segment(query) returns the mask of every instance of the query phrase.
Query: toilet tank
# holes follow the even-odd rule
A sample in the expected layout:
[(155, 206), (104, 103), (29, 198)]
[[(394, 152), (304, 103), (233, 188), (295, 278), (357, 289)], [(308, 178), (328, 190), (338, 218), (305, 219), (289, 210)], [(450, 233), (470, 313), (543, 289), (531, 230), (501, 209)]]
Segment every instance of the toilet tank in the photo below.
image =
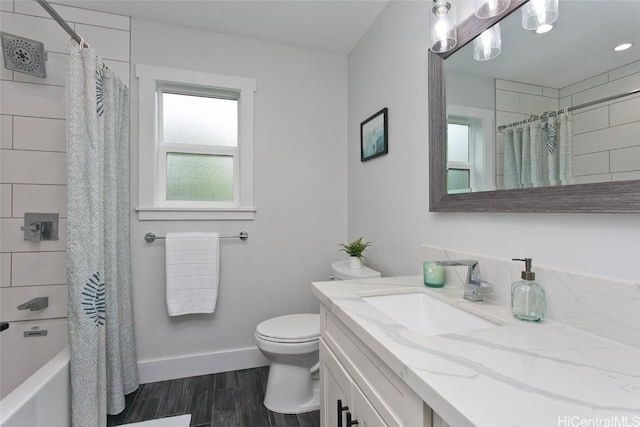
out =
[(341, 261), (337, 261), (331, 264), (332, 272), (332, 279), (343, 280), (357, 279), (376, 278), (381, 277), (381, 273), (368, 267), (364, 266), (359, 269), (351, 269), (348, 264), (348, 260)]

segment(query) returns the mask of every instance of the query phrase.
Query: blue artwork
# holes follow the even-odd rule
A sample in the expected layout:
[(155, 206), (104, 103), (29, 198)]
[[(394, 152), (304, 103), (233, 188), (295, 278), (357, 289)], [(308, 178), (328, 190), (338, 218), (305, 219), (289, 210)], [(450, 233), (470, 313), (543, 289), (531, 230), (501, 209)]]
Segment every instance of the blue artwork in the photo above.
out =
[(375, 114), (361, 124), (361, 161), (365, 161), (378, 156), (388, 153), (387, 132), (387, 110), (385, 107), (384, 109)]

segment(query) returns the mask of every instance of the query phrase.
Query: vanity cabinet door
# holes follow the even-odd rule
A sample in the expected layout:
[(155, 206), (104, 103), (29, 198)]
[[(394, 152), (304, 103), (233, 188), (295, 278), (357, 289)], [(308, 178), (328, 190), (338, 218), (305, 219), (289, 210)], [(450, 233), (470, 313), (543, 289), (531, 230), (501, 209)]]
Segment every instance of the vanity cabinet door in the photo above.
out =
[(320, 361), (321, 401), (321, 410), (320, 415), (322, 427), (346, 427), (346, 412), (354, 409), (350, 407), (351, 397), (351, 391), (353, 383), (344, 369), (342, 367), (321, 338), (320, 343)]
[[(360, 389), (354, 384), (352, 390), (353, 412), (354, 421), (358, 421), (357, 427), (388, 427), (388, 426), (376, 411), (369, 400), (364, 395)], [(350, 427), (349, 425), (344, 427)]]
[(443, 420), (434, 410), (432, 413), (432, 427), (450, 427), (450, 425)]
[(320, 354), (321, 388), (322, 392), (321, 401), (321, 427), (351, 427), (348, 421), (357, 422), (357, 427), (389, 427), (378, 414), (370, 402), (354, 382), (321, 338), (320, 343)]

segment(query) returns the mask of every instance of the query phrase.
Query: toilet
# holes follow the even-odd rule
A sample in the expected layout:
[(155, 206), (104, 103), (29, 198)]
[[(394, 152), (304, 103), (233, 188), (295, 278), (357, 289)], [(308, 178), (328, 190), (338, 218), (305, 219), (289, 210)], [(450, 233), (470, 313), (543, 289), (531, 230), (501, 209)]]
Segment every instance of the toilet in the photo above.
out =
[(377, 278), (381, 277), (381, 273), (366, 266), (362, 266), (362, 268), (356, 269), (349, 268), (349, 263), (347, 259), (342, 261), (337, 261), (332, 263), (332, 275), (330, 276), (330, 280), (347, 280), (358, 279)]
[[(318, 410), (320, 405), (319, 374), (319, 356), (320, 318), (319, 314), (290, 314), (262, 321), (256, 328), (255, 336), (257, 347), (270, 362), (269, 372), (264, 401), (265, 407), (274, 412), (286, 414), (296, 414)], [(339, 261), (332, 264), (332, 279), (346, 280), (350, 279), (380, 277), (380, 273), (367, 267), (356, 269), (348, 269), (348, 261)]]

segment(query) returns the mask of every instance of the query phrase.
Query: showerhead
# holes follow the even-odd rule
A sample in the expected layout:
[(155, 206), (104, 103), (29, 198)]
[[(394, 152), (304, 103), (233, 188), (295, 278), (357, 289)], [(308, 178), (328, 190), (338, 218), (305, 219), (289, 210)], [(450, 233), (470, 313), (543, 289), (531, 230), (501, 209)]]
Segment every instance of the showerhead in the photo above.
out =
[(46, 77), (45, 61), (47, 60), (47, 55), (44, 49), (43, 43), (3, 32), (0, 32), (5, 68), (11, 70), (43, 78)]

